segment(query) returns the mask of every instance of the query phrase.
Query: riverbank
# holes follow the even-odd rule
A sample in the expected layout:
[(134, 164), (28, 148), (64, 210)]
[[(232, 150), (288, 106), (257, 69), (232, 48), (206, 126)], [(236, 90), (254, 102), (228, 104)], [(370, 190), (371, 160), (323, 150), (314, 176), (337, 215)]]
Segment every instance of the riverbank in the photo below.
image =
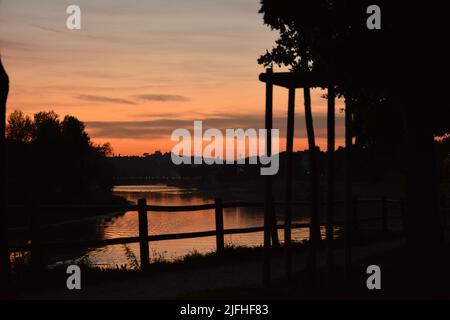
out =
[[(198, 296), (200, 299), (211, 290), (240, 290), (244, 293), (250, 288), (257, 288), (261, 287), (263, 248), (242, 248), (230, 247), (221, 255), (213, 254), (203, 255), (193, 254), (177, 262), (154, 261), (148, 273), (144, 274), (133, 268), (129, 269), (119, 266), (114, 270), (82, 268), (82, 279), (83, 287), (82, 291), (70, 291), (65, 288), (66, 276), (64, 267), (39, 277), (38, 281), (29, 274), (30, 278), (21, 274), (20, 279), (22, 285), (16, 281), (12, 298), (19, 299), (128, 299), (168, 299)], [(401, 246), (402, 241), (393, 237), (389, 242), (370, 244), (375, 238), (362, 242), (355, 247), (355, 259), (372, 255)], [(274, 248), (271, 253), (272, 258), (271, 268), (274, 281), (280, 281), (284, 276), (284, 247)], [(304, 242), (294, 245), (293, 268), (294, 272), (302, 272), (306, 266), (307, 246)], [(336, 261), (340, 266), (343, 262), (342, 241), (336, 241)], [(319, 267), (323, 266), (325, 251), (322, 247), (318, 255)], [(33, 283), (32, 289), (29, 283)]]
[(8, 225), (10, 230), (16, 230), (22, 228), (28, 228), (30, 223), (30, 217), (34, 214), (39, 215), (39, 222), (44, 225), (53, 225), (78, 220), (112, 214), (117, 215), (125, 213), (123, 212), (110, 212), (110, 210), (101, 208), (89, 209), (88, 206), (119, 206), (132, 204), (125, 198), (117, 195), (112, 195), (100, 202), (90, 203), (85, 203), (81, 204), (77, 203), (75, 207), (84, 206), (87, 208), (82, 211), (70, 208), (75, 205), (68, 203), (59, 203), (45, 204), (62, 208), (64, 209), (52, 210), (48, 210), (45, 212), (39, 212), (38, 210), (39, 204), (22, 204), (9, 206), (8, 211)]

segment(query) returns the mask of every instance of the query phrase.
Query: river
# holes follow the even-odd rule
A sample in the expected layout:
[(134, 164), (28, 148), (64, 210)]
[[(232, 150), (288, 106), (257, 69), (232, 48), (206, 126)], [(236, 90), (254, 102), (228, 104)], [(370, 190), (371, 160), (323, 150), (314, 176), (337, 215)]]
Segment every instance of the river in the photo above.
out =
[[(93, 239), (109, 239), (121, 237), (133, 237), (138, 236), (138, 217), (136, 212), (127, 212), (121, 215), (104, 216), (47, 227), (45, 233), (50, 241), (71, 241)], [(113, 190), (115, 194), (134, 202), (141, 198), (146, 198), (148, 203), (154, 205), (190, 205), (210, 203), (214, 201), (207, 193), (193, 188), (185, 188), (160, 184), (153, 185), (117, 186)], [(74, 252), (62, 251), (49, 253), (48, 261), (52, 264), (83, 260), (97, 266), (110, 267), (129, 265), (134, 261), (139, 261), (139, 243), (126, 245), (114, 245), (97, 248), (87, 248)], [(148, 227), (150, 235), (154, 235), (215, 230), (215, 219), (214, 210), (191, 212), (148, 212)], [(214, 237), (150, 242), (150, 260), (163, 259), (173, 261), (193, 252), (207, 253), (215, 250), (216, 242)], [(255, 227), (263, 226), (263, 208), (226, 208), (224, 212), (224, 229)], [(225, 244), (240, 246), (258, 246), (263, 244), (263, 232), (256, 233), (225, 235)], [(308, 229), (293, 229), (292, 234), (293, 240), (302, 240), (308, 238)], [(293, 223), (304, 223), (309, 221), (306, 214), (299, 214), (298, 210), (293, 216)], [(283, 223), (282, 207), (277, 210), (278, 223)], [(283, 240), (283, 230), (279, 230), (279, 238)]]

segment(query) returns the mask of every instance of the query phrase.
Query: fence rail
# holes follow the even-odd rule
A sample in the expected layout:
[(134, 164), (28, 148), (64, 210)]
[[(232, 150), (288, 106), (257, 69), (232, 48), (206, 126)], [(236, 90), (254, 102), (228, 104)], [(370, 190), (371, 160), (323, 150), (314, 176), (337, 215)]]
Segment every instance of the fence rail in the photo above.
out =
[[(12, 211), (19, 210), (30, 210), (31, 243), (19, 246), (10, 246), (9, 252), (24, 252), (31, 251), (32, 264), (37, 268), (42, 268), (42, 248), (66, 248), (97, 247), (135, 243), (139, 243), (141, 262), (141, 267), (144, 271), (150, 263), (149, 253), (150, 251), (149, 244), (155, 241), (174, 240), (205, 237), (216, 237), (216, 249), (219, 254), (225, 249), (224, 235), (264, 232), (264, 227), (252, 227), (246, 228), (224, 229), (223, 222), (223, 209), (227, 208), (250, 207), (264, 207), (264, 202), (244, 202), (240, 201), (224, 202), (220, 199), (216, 199), (214, 203), (198, 205), (178, 206), (166, 206), (148, 205), (145, 199), (140, 199), (137, 205), (103, 206), (87, 206), (83, 205), (67, 206), (46, 205), (33, 207), (27, 206), (9, 206), (8, 210)], [(97, 210), (117, 212), (136, 212), (138, 216), (138, 226), (139, 236), (108, 239), (65, 242), (54, 243), (50, 242), (45, 243), (41, 242), (41, 230), (40, 219), (43, 214), (63, 210), (89, 214)], [(148, 212), (192, 212), (214, 210), (215, 216), (215, 230), (185, 233), (152, 235), (148, 235)], [(354, 203), (355, 231), (358, 231), (359, 222), (381, 221), (383, 233), (388, 231), (388, 220), (401, 218), (401, 215), (395, 216), (389, 214), (389, 205), (398, 204), (403, 209), (403, 202), (398, 200), (384, 198), (355, 198)], [(358, 218), (356, 203), (371, 203), (373, 202), (381, 202), (381, 217)], [(310, 228), (310, 223), (298, 223), (289, 225), (291, 229)], [(292, 202), (292, 206), (309, 206), (309, 202)], [(334, 221), (333, 227), (343, 226), (345, 221)], [(284, 202), (274, 202), (274, 206), (284, 206)], [(275, 225), (275, 229), (285, 229), (285, 225)], [(343, 201), (335, 201), (334, 204), (341, 204)], [(324, 227), (327, 223), (323, 222), (319, 226)]]

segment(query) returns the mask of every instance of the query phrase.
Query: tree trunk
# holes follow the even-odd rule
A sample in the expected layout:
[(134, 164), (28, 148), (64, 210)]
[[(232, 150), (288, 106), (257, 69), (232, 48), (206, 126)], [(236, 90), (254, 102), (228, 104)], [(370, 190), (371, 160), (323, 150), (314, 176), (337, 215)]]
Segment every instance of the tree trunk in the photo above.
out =
[(0, 60), (0, 285), (2, 288), (5, 280), (6, 280), (10, 270), (7, 235), (7, 218), (6, 209), (5, 186), (5, 133), (6, 109), (6, 102), (9, 90), (9, 79)]
[(414, 109), (405, 110), (406, 128), (406, 162), (407, 166), (406, 181), (406, 217), (405, 222), (407, 241), (408, 245), (413, 246), (432, 246), (440, 244), (444, 241), (444, 230), (440, 217), (438, 205), (439, 201), (437, 169), (433, 131), (431, 120), (432, 115), (428, 115), (426, 109), (421, 110), (421, 112), (415, 112)]

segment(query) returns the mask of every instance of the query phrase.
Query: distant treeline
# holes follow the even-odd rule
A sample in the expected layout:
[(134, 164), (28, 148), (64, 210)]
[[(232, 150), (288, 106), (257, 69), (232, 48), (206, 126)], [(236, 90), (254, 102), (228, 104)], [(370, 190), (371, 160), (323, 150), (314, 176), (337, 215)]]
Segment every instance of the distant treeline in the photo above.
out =
[[(108, 161), (112, 168), (115, 180), (123, 181), (142, 178), (150, 180), (167, 179), (176, 179), (199, 180), (205, 182), (227, 182), (251, 180), (257, 180), (260, 176), (260, 165), (250, 165), (247, 157), (245, 165), (208, 165), (204, 164), (196, 165), (183, 165), (177, 166), (172, 163), (170, 153), (157, 152), (140, 156), (120, 156), (108, 157)], [(352, 168), (354, 179), (372, 182), (383, 180), (399, 180), (404, 171), (400, 152), (388, 153), (381, 153), (374, 149), (359, 147), (355, 147), (352, 156)], [(309, 156), (309, 151), (299, 151), (294, 154), (294, 179), (302, 180), (308, 177), (310, 171)], [(436, 143), (438, 150), (439, 165), (448, 178), (449, 166), (450, 139), (448, 137)], [(335, 155), (335, 174), (338, 179), (342, 179), (344, 175), (344, 165), (345, 157), (343, 148), (338, 148)], [(326, 175), (326, 152), (318, 150), (318, 159), (321, 176)], [(280, 169), (275, 178), (284, 178), (286, 158), (284, 151), (280, 155)]]
[[(85, 125), (74, 116), (65, 116), (62, 120), (53, 111), (36, 113), (32, 118), (17, 110), (8, 117), (6, 132), (6, 165), (7, 199), (10, 204), (44, 203), (49, 204), (95, 204), (122, 201), (112, 195), (112, 186), (119, 180), (146, 179), (178, 180), (182, 179), (207, 183), (222, 183), (260, 180), (260, 165), (241, 164), (225, 165), (184, 165), (176, 166), (172, 162), (170, 153), (157, 152), (140, 156), (111, 156), (112, 150), (110, 144), (98, 145), (94, 144), (85, 130)], [(373, 182), (389, 179), (401, 179), (405, 169), (402, 148), (376, 148), (356, 145), (352, 155), (353, 179)], [(436, 142), (438, 166), (445, 180), (450, 178), (449, 170), (450, 136), (445, 136)], [(303, 180), (309, 176), (310, 167), (308, 150), (294, 153), (294, 179)], [(337, 179), (343, 179), (344, 171), (345, 151), (340, 147), (335, 153), (335, 174)], [(320, 177), (326, 176), (326, 153), (317, 149)], [(275, 179), (284, 179), (286, 158), (285, 153), (281, 153), (279, 161), (280, 169)], [(422, 151), (417, 150), (417, 156)]]

